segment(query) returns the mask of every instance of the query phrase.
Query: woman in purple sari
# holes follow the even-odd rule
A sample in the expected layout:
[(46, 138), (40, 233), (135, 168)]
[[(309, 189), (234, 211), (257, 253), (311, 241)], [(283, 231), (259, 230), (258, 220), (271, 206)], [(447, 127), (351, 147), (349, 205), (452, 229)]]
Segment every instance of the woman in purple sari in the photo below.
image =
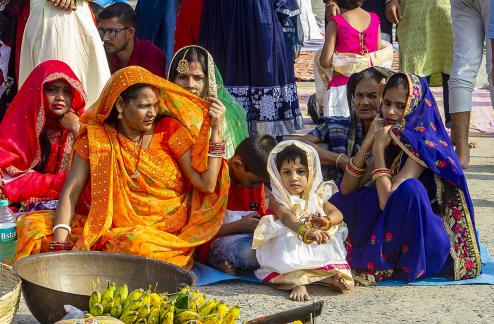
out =
[(415, 75), (399, 73), (389, 78), (384, 90), (382, 110), (386, 126), (376, 134), (372, 151), (373, 161), (365, 165), (368, 156), (365, 151), (351, 160), (347, 167), (341, 185), (341, 193), (334, 195), (331, 201), (343, 214), (350, 231), (348, 261), (354, 272), (356, 284), (369, 285), (379, 281), (392, 278), (408, 281), (438, 275), (451, 277), (456, 280), (474, 278), (481, 273), (481, 263), (478, 242), (475, 235), (474, 212), (465, 177), (442, 121), (435, 101), (426, 80)]

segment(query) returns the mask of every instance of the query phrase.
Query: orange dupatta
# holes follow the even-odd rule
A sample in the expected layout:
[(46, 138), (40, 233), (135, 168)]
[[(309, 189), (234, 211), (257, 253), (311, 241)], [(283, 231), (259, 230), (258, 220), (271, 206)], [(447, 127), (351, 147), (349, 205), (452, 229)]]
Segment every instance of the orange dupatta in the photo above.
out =
[[(90, 169), (91, 191), (91, 207), (86, 220), (77, 214), (72, 224), (75, 243), (74, 249), (85, 250), (89, 249), (132, 254), (164, 260), (189, 269), (193, 265), (192, 255), (195, 247), (211, 239), (220, 228), (227, 202), (229, 183), (227, 166), (224, 162), (219, 174), (215, 192), (211, 194), (202, 193), (194, 189), (187, 195), (178, 192), (173, 197), (173, 189), (159, 187), (166, 181), (160, 182), (146, 166), (161, 174), (168, 167), (179, 173), (178, 165), (172, 161), (157, 171), (158, 161), (167, 161), (157, 157), (149, 156), (144, 149), (139, 166), (144, 169), (134, 181), (125, 170), (125, 163), (132, 163), (130, 154), (125, 154), (126, 141), (117, 142), (118, 135), (112, 127), (103, 123), (109, 115), (116, 99), (123, 91), (133, 84), (140, 83), (150, 84), (160, 91), (160, 113), (175, 119), (184, 126), (181, 130), (189, 133), (182, 137), (177, 136), (177, 142), (186, 137), (192, 142), (192, 165), (199, 173), (207, 169), (209, 134), (210, 123), (207, 117), (208, 103), (191, 94), (177, 86), (139, 67), (128, 67), (115, 73), (105, 87), (98, 101), (81, 117), (81, 121), (87, 124), (79, 138), (79, 146), (86, 139)], [(23, 215), (21, 225), (22, 236), (26, 236), (18, 248), (17, 258), (44, 250), (43, 243), (52, 234), (53, 214), (47, 215), (45, 211)], [(166, 158), (170, 154), (158, 152)], [(41, 242), (33, 244), (33, 240)], [(161, 216), (156, 210), (162, 211)]]
[(159, 114), (174, 118), (184, 126), (193, 142), (191, 155), (193, 167), (199, 172), (204, 172), (207, 168), (210, 122), (207, 116), (209, 103), (197, 97), (170, 82), (155, 75), (140, 67), (131, 66), (118, 71), (114, 74), (105, 87), (98, 101), (81, 117), (81, 122), (89, 124), (86, 128), (89, 139), (89, 150), (92, 203), (82, 236), (76, 243), (75, 249), (92, 249), (99, 239), (104, 238), (102, 243), (109, 242), (102, 250), (121, 252), (123, 251), (134, 254), (155, 257), (185, 267), (192, 267), (192, 254), (195, 247), (211, 239), (220, 228), (227, 202), (229, 179), (226, 163), (224, 162), (219, 174), (215, 192), (211, 194), (202, 193), (195, 189), (192, 190), (188, 219), (186, 224), (176, 235), (158, 230), (160, 224), (149, 226), (138, 225), (132, 228), (116, 228), (111, 231), (112, 223), (118, 223), (118, 213), (113, 212), (127, 208), (126, 202), (113, 198), (121, 195), (115, 181), (118, 176), (128, 176), (115, 168), (117, 156), (108, 137), (105, 142), (104, 121), (109, 115), (118, 96), (131, 85), (142, 83), (154, 86), (159, 92)]

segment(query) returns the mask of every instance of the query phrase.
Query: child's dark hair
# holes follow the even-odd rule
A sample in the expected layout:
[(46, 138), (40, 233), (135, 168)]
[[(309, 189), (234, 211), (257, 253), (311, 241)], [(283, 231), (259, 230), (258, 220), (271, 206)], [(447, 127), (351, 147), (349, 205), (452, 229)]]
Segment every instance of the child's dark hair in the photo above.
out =
[(269, 175), (267, 171), (267, 162), (270, 153), (277, 143), (275, 139), (269, 135), (265, 135), (261, 136), (251, 136), (243, 140), (237, 147), (235, 151), (235, 155), (239, 156), (246, 172), (251, 172), (264, 179), (269, 179)]
[(291, 144), (286, 147), (280, 152), (277, 154), (276, 159), (276, 166), (279, 172), (284, 162), (295, 162), (298, 157), (299, 159), (301, 164), (305, 166), (306, 167), (308, 167), (308, 163), (307, 156), (305, 151), (294, 144)]
[(386, 83), (385, 88), (384, 86), (383, 97), (387, 91), (387, 90), (400, 86), (402, 86), (408, 94), (409, 88), (408, 80), (406, 74), (402, 73), (397, 73), (393, 75), (392, 75)]
[(341, 8), (349, 10), (361, 7), (363, 4), (364, 0), (336, 0), (338, 6)]

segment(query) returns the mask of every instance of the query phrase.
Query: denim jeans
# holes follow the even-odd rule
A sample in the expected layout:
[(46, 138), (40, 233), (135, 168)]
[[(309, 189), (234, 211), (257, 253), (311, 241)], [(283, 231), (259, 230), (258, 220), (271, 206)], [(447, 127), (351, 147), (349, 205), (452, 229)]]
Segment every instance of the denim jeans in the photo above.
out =
[(226, 261), (227, 261), (238, 270), (247, 271), (252, 271), (259, 268), (259, 264), (256, 257), (256, 252), (252, 248), (253, 234), (237, 234), (220, 237), (215, 240), (212, 245), (209, 253), (208, 262), (213, 265)]
[[(471, 111), (472, 105), (472, 92), (474, 88), (477, 74), (481, 64), (488, 23), (489, 0), (451, 0), (451, 11), (453, 26), (455, 33), (454, 59), (449, 81), (449, 90), (450, 112), (455, 113)], [(489, 82), (489, 88), (491, 95), (491, 100), (493, 100), (492, 72), (491, 51), (491, 47), (488, 43), (487, 50), (487, 62), (486, 66)]]

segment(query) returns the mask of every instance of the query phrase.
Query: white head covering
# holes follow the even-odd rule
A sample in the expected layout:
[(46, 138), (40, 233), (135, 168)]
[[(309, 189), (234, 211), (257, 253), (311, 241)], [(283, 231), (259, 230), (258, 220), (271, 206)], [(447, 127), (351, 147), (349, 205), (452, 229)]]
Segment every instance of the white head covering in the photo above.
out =
[[(267, 167), (271, 180), (272, 193), (277, 202), (284, 205), (293, 213), (298, 217), (305, 216), (312, 213), (319, 212), (324, 215), (322, 207), (323, 203), (329, 199), (332, 195), (338, 191), (337, 187), (333, 181), (323, 182), (320, 161), (316, 150), (311, 146), (300, 141), (294, 140), (288, 140), (280, 143), (272, 150), (269, 156)], [(290, 145), (295, 145), (301, 149), (306, 153), (308, 165), (308, 179), (306, 188), (300, 197), (291, 195), (283, 185), (281, 180), (281, 176), (276, 165), (276, 159), (278, 154)]]

